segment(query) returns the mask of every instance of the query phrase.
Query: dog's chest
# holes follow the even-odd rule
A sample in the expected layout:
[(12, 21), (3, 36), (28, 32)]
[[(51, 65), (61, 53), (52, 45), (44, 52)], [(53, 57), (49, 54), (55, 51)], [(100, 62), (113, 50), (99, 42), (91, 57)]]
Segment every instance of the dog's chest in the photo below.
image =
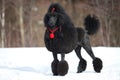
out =
[(45, 37), (45, 44), (48, 50), (53, 52), (62, 53), (67, 53), (72, 51), (76, 45), (77, 39), (76, 40), (76, 35), (74, 32), (74, 34), (67, 32), (57, 32), (54, 34), (55, 36), (52, 40), (49, 36), (50, 33), (48, 32), (46, 32)]

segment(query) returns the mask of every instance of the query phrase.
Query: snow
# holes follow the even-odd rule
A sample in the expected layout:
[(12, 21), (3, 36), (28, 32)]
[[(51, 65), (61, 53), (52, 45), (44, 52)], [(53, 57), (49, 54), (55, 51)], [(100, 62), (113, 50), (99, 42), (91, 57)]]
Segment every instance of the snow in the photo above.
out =
[[(92, 60), (88, 54), (82, 49), (82, 55), (87, 61), (87, 70), (81, 73), (76, 73), (79, 60), (76, 55), (74, 51), (66, 55), (66, 61), (68, 61), (69, 67), (69, 71), (67, 75), (63, 76), (53, 76), (51, 70), (51, 63), (53, 60), (53, 58), (51, 52), (47, 52), (49, 51), (44, 47), (39, 47), (37, 48), (0, 48), (0, 80), (120, 80), (120, 47), (93, 47), (93, 51), (95, 54), (95, 56), (101, 58), (103, 62), (103, 68), (101, 72), (102, 73), (96, 73), (93, 69)], [(60, 54), (59, 57), (60, 59)]]

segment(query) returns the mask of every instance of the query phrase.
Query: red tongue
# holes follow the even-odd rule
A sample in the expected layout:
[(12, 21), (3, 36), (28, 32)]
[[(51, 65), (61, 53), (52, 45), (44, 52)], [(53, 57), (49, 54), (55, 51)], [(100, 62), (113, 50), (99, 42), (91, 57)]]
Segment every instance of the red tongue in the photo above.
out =
[(54, 33), (50, 33), (49, 37), (52, 39), (54, 38)]

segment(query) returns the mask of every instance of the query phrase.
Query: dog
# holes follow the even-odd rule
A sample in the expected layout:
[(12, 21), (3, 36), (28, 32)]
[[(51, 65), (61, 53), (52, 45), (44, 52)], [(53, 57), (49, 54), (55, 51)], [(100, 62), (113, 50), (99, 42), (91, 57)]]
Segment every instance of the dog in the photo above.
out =
[[(78, 66), (78, 68), (77, 73), (81, 73), (81, 72), (85, 71), (87, 64), (86, 60), (81, 56), (81, 47), (83, 47), (93, 60), (93, 66), (95, 71), (99, 73), (101, 70), (103, 66), (102, 64), (103, 64), (101, 59), (96, 57), (95, 56), (92, 50), (90, 43), (89, 35), (93, 35), (94, 34), (98, 31), (99, 27), (99, 20), (96, 18), (89, 15), (85, 18), (85, 24), (84, 22), (85, 28), (85, 29), (80, 28), (76, 28), (71, 20), (71, 19), (60, 4), (58, 3), (52, 3), (49, 7), (48, 11), (47, 12), (44, 17), (44, 24), (46, 28), (45, 35), (44, 34), (44, 39), (45, 45), (48, 50), (48, 51), (52, 52), (54, 60), (53, 61), (51, 64), (51, 68), (52, 68), (53, 75), (59, 75), (63, 76), (67, 74), (68, 72), (69, 66), (66, 60), (65, 59), (65, 54), (67, 54), (74, 50), (80, 60)], [(61, 59), (59, 62), (58, 58), (58, 54), (61, 54)]]

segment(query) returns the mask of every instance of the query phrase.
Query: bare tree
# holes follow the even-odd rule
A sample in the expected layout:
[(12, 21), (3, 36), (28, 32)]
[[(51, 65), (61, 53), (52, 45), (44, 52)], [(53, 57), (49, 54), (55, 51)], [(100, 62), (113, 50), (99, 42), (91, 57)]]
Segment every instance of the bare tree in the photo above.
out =
[(3, 0), (0, 1), (1, 3), (1, 9), (0, 14), (1, 12), (0, 16), (1, 26), (1, 47), (4, 47), (4, 37), (5, 39), (4, 35), (5, 37), (5, 32), (4, 28), (5, 24), (5, 1)]
[(22, 45), (24, 48), (25, 44), (25, 39), (24, 34), (25, 36), (24, 32), (24, 28), (23, 19), (23, 0), (19, 0), (20, 4), (19, 9), (19, 15), (20, 27), (21, 38), (22, 42)]

